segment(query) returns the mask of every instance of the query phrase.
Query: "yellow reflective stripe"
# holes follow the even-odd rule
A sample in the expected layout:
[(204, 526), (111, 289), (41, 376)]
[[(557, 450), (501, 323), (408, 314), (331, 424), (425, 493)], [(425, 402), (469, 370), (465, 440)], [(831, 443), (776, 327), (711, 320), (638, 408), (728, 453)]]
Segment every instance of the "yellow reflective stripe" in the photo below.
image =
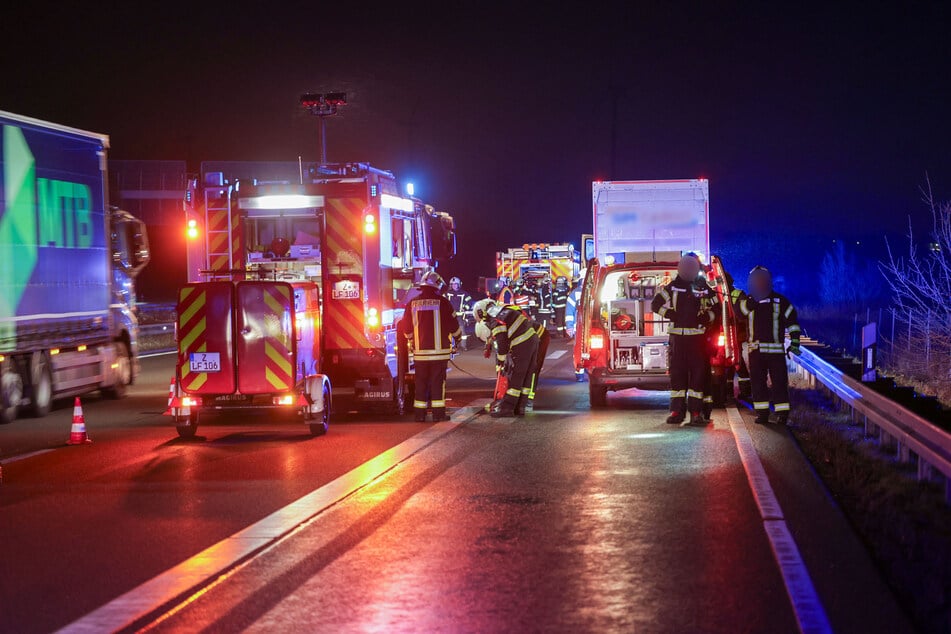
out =
[(789, 411), (790, 409), (790, 404), (788, 403), (778, 403), (774, 405), (774, 410), (777, 412)]
[(788, 319), (793, 310), (793, 306), (790, 304), (784, 314), (784, 317)]
[(429, 361), (448, 360), (451, 358), (451, 354), (448, 350), (443, 352), (428, 352), (424, 353), (416, 352), (414, 354), (414, 359), (421, 361)]
[(511, 341), (511, 345), (516, 346), (526, 341), (536, 334), (533, 329), (529, 329), (528, 331), (517, 337)]
[(501, 361), (505, 361), (507, 358), (507, 354), (498, 354), (497, 356), (497, 360)]
[(757, 410), (768, 410), (769, 408), (769, 402), (754, 402), (754, 409)]
[(428, 404), (426, 402), (415, 400), (414, 403), (414, 408), (418, 408), (423, 409), (427, 408)]
[(713, 399), (712, 396), (708, 395), (707, 395), (703, 397), (703, 402), (706, 403), (713, 403)]
[(506, 328), (504, 325), (502, 325), (495, 327), (491, 332), (492, 336), (495, 336), (502, 333), (503, 332), (505, 332)]
[(506, 390), (506, 395), (510, 396), (517, 397), (521, 396), (521, 392), (519, 389), (515, 388), (510, 388)]
[(702, 399), (703, 395), (702, 392), (697, 391), (693, 390), (687, 390), (687, 394), (686, 392), (688, 398), (695, 398)]
[(672, 398), (682, 398), (686, 396), (686, 390), (671, 390), (670, 394)]
[(432, 407), (435, 408), (445, 408), (446, 404), (445, 400), (433, 400), (432, 403)]
[(523, 315), (519, 315), (515, 322), (510, 326), (508, 328), (508, 334), (510, 337), (517, 331), (518, 327), (524, 323), (526, 319)]

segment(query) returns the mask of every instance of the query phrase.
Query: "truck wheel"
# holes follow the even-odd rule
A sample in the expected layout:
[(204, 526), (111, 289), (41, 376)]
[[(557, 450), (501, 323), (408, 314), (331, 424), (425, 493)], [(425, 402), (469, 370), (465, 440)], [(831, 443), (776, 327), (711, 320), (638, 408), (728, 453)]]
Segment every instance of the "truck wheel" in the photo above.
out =
[(324, 405), (323, 411), (316, 415), (306, 410), (305, 411), (305, 418), (312, 436), (319, 436), (327, 433), (329, 426), (331, 411), (331, 391), (328, 384), (324, 381), (322, 391), (322, 401)]
[(113, 343), (115, 355), (115, 362), (117, 366), (115, 370), (115, 374), (116, 382), (111, 386), (102, 390), (103, 394), (109, 398), (118, 400), (125, 397), (128, 385), (132, 383), (132, 363), (128, 345), (122, 340)]
[(591, 408), (599, 408), (606, 407), (607, 403), (607, 388), (593, 384), (589, 384), (589, 400)]
[(23, 399), (23, 382), (21, 377), (9, 360), (2, 363), (2, 375), (0, 375), (0, 424), (5, 424), (13, 422), (17, 417), (19, 406)]
[(31, 365), (31, 396), (30, 415), (37, 418), (45, 417), (49, 412), (51, 408), (53, 391), (52, 386), (52, 368), (48, 357), (42, 351), (33, 354)]
[(179, 437), (185, 439), (192, 439), (195, 437), (198, 427), (199, 419), (199, 415), (197, 411), (191, 413), (186, 417), (176, 417), (176, 429)]

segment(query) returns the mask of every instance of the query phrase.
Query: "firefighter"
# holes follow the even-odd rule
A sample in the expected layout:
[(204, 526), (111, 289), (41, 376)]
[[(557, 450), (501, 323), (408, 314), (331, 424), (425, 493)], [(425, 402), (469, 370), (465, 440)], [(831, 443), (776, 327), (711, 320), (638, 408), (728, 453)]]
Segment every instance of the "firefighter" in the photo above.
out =
[(715, 312), (710, 306), (712, 290), (706, 283), (698, 284), (701, 265), (698, 257), (693, 254), (687, 254), (679, 261), (677, 278), (661, 287), (652, 300), (652, 310), (671, 324), (669, 328), (669, 348), (671, 391), (671, 412), (666, 421), (670, 425), (684, 422), (688, 410), (691, 416), (689, 424), (699, 426), (707, 425), (708, 421), (702, 415), (703, 392), (706, 386), (708, 356), (706, 346), (706, 327), (715, 321)]
[(474, 306), (473, 314), (477, 322), (485, 322), (489, 329), (491, 341), (495, 342), (497, 368), (504, 374), (508, 381), (508, 387), (501, 402), (492, 408), (490, 415), (494, 418), (524, 415), (530, 393), (533, 374), (537, 367), (538, 337), (535, 323), (515, 306), (503, 306), (490, 300), (482, 300)]
[(500, 289), (496, 299), (497, 302), (506, 305), (513, 303), (514, 297), (514, 293), (511, 287), (511, 282), (508, 276), (500, 276), (498, 279), (498, 284)]
[[(747, 319), (747, 338), (749, 345), (749, 365), (753, 403), (757, 425), (770, 422), (769, 410), (771, 402), (775, 415), (774, 422), (783, 425), (787, 423), (790, 409), (786, 360), (789, 354), (799, 355), (801, 332), (796, 309), (787, 298), (773, 291), (771, 273), (764, 266), (757, 266), (750, 272), (748, 286), (749, 294), (738, 303), (740, 315)], [(789, 348), (784, 347), (787, 332), (790, 340)], [(772, 396), (769, 386), (771, 382)]]
[(553, 293), (550, 276), (546, 273), (541, 279), (536, 282), (534, 289), (534, 297), (535, 307), (532, 316), (547, 329), (553, 315), (552, 302), (552, 297)]
[(426, 421), (427, 410), (431, 407), (434, 422), (447, 420), (445, 394), (446, 372), (454, 344), (462, 334), (451, 303), (441, 293), (445, 281), (434, 271), (429, 271), (423, 275), (417, 285), (418, 291), (407, 305), (403, 316), (397, 328), (413, 346), (415, 367), (415, 388), (414, 411), (416, 422)]
[(701, 267), (701, 272), (697, 279), (698, 288), (708, 291), (701, 301), (703, 311), (712, 310), (714, 316), (713, 321), (705, 327), (705, 353), (704, 357), (705, 367), (704, 371), (705, 383), (702, 400), (701, 415), (709, 423), (712, 419), (712, 413), (714, 402), (712, 389), (713, 385), (713, 377), (711, 363), (712, 358), (717, 355), (718, 341), (719, 337), (723, 330), (719, 300), (716, 294), (716, 290), (710, 283)]
[(509, 305), (517, 306), (520, 310), (524, 311), (528, 314), (531, 310), (531, 305), (533, 301), (532, 293), (526, 288), (526, 284), (524, 278), (521, 278), (516, 281), (512, 301)]
[[(736, 353), (736, 369), (738, 393), (738, 398), (749, 401), (751, 397), (750, 375), (746, 358), (748, 354), (747, 331), (747, 320), (736, 318), (737, 340), (744, 349)], [(743, 290), (735, 287), (733, 276), (724, 270), (725, 277), (730, 293), (730, 301), (735, 311), (738, 311), (741, 301), (745, 300), (746, 294)]]
[(461, 343), (461, 347), (464, 351), (468, 349), (468, 339), (470, 328), (472, 302), (472, 298), (468, 293), (463, 290), (460, 278), (456, 277), (451, 277), (449, 284), (449, 289), (446, 294), (447, 298), (453, 306), (454, 314), (458, 321), (459, 327), (462, 332)]
[(552, 305), (554, 312), (554, 320), (557, 336), (564, 338), (568, 338), (565, 318), (569, 296), (569, 290), (567, 277), (563, 276), (559, 276), (552, 292)]

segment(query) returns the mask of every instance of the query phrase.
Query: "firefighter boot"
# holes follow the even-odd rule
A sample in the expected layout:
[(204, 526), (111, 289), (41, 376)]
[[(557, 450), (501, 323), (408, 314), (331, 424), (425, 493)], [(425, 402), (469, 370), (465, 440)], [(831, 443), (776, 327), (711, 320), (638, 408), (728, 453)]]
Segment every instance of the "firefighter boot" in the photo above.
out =
[(694, 426), (701, 427), (706, 426), (710, 423), (709, 419), (705, 418), (700, 412), (692, 412), (690, 420), (689, 425)]
[(524, 417), (526, 413), (526, 410), (528, 399), (527, 395), (523, 394), (519, 398), (514, 408), (513, 412), (516, 417)]
[(761, 425), (765, 425), (765, 424), (769, 423), (769, 410), (759, 410), (757, 413), (755, 420), (754, 418), (754, 423)]
[(666, 420), (666, 424), (675, 425), (679, 425), (684, 421), (685, 417), (684, 413), (680, 412), (671, 412)]
[(492, 418), (503, 418), (515, 416), (515, 407), (513, 402), (508, 399), (504, 399), (499, 405), (500, 406), (489, 413)]
[(783, 426), (788, 425), (789, 411), (782, 411), (777, 413), (776, 413), (772, 420), (770, 421), (778, 425)]
[(436, 423), (445, 421), (449, 420), (449, 416), (448, 416), (445, 408), (434, 408), (433, 411), (433, 422)]

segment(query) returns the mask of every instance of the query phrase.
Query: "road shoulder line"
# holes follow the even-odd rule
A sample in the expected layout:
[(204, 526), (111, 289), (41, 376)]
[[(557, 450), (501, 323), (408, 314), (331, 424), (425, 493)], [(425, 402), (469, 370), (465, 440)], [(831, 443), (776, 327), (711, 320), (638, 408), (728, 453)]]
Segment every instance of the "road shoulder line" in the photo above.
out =
[(801, 632), (828, 634), (832, 632), (830, 623), (793, 537), (790, 532), (777, 499), (740, 413), (736, 407), (729, 407), (727, 411), (729, 422), (745, 472), (763, 521), (764, 527), (786, 588)]
[(450, 421), (438, 423), (395, 446), (249, 526), (218, 542), (179, 564), (165, 571), (59, 630), (70, 633), (115, 631), (131, 627), (156, 612), (192, 594), (232, 568), (288, 534), (302, 524), (365, 486), (482, 412), (483, 407), (474, 405), (461, 408), (454, 413)]

